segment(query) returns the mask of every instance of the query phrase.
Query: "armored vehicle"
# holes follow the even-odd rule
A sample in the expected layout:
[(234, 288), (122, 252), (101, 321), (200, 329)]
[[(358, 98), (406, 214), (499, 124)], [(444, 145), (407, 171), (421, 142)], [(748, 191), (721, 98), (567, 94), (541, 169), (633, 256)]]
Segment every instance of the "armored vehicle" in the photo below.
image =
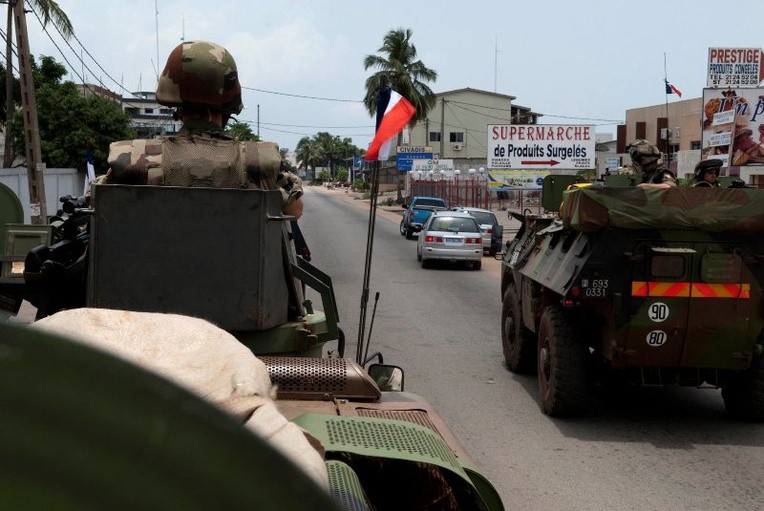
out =
[(663, 189), (628, 186), (570, 186), (576, 179), (569, 176), (550, 176), (544, 184), (544, 215), (514, 215), (522, 224), (515, 238), (508, 242), (502, 265), (502, 345), (507, 368), (518, 373), (537, 372), (541, 410), (552, 416), (573, 415), (586, 407), (592, 387), (622, 380), (644, 385), (720, 386), (727, 411), (736, 418), (759, 420), (764, 419), (764, 306), (761, 287), (764, 280), (764, 190), (745, 188), (707, 189), (678, 187)]
[[(7, 227), (4, 264), (8, 275), (0, 287), (6, 309), (15, 313), (22, 298), (35, 304), (40, 318), (64, 309), (83, 307), (182, 314), (204, 318), (231, 333), (263, 361), (277, 390), (278, 411), (318, 439), (323, 449), (334, 503), (346, 509), (411, 509), (425, 496), (437, 508), (502, 510), (503, 506), (496, 491), (476, 467), (439, 414), (421, 397), (403, 390), (403, 369), (385, 364), (379, 352), (364, 360), (347, 359), (330, 277), (295, 254), (279, 191), (158, 186), (98, 185), (89, 201), (65, 197), (60, 217), (41, 227), (13, 224)], [(19, 379), (13, 394), (0, 393), (6, 420), (14, 419), (8, 438), (34, 427), (41, 434), (57, 434), (58, 428), (39, 428), (39, 417), (26, 411), (44, 408), (52, 423), (67, 422), (76, 430), (90, 419), (95, 420), (85, 430), (99, 432), (90, 442), (78, 437), (77, 442), (93, 446), (88, 458), (101, 462), (60, 468), (71, 439), (41, 437), (53, 447), (51, 459), (43, 451), (13, 450), (19, 466), (71, 471), (70, 481), (109, 479), (121, 467), (133, 465), (127, 473), (143, 473), (143, 461), (154, 467), (175, 462), (184, 442), (158, 441), (149, 423), (145, 432), (152, 448), (143, 450), (135, 425), (104, 432), (116, 414), (128, 421), (130, 409), (141, 414), (148, 406), (162, 424), (174, 425), (170, 430), (188, 439), (206, 430), (192, 451), (215, 453), (219, 442), (223, 453), (198, 457), (188, 452), (189, 471), (203, 478), (184, 491), (214, 499), (214, 487), (234, 489), (238, 483), (276, 491), (277, 483), (268, 478), (253, 481), (252, 463), (233, 463), (243, 471), (221, 470), (239, 455), (269, 463), (270, 458), (212, 411), (201, 410), (186, 398), (153, 382), (154, 376), (141, 376), (98, 353), (10, 325), (0, 325), (0, 351), (21, 355), (4, 361), (3, 374), (15, 379), (28, 372), (30, 380)], [(314, 288), (322, 299), (323, 313), (305, 298), (304, 285)], [(281, 485), (294, 485), (293, 501), (314, 487), (286, 478)], [(103, 462), (97, 449), (109, 450), (109, 445), (119, 446), (114, 465)], [(145, 479), (137, 488), (153, 487), (147, 495), (164, 493)], [(321, 498), (305, 498), (303, 503), (320, 502), (313, 508), (328, 508)], [(85, 394), (80, 407), (69, 387)], [(36, 364), (46, 367), (42, 376), (28, 369)], [(120, 389), (120, 399), (109, 401), (109, 394)], [(144, 395), (147, 388), (157, 392), (150, 399)], [(60, 408), (55, 404), (59, 398), (70, 404)], [(172, 486), (167, 502), (176, 503)], [(159, 451), (147, 457), (131, 454)], [(110, 489), (98, 484), (99, 493)], [(217, 484), (230, 477), (231, 484)]]

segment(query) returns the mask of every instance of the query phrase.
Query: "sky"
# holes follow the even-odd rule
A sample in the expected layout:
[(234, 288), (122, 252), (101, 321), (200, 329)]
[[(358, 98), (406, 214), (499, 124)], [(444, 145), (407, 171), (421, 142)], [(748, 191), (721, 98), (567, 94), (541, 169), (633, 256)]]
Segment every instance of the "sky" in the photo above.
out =
[(664, 76), (683, 93), (682, 99), (701, 97), (706, 81), (708, 47), (763, 47), (764, 1), (742, 0), (733, 4), (696, 0), (623, 2), (619, 0), (554, 0), (523, 2), (507, 0), (438, 1), (294, 0), (219, 0), (215, 2), (192, 0), (133, 0), (129, 2), (94, 0), (57, 0), (73, 24), (76, 37), (65, 42), (50, 24), (45, 33), (34, 13), (27, 14), (31, 51), (35, 56), (48, 55), (65, 64), (70, 72), (66, 79), (100, 84), (117, 92), (155, 90), (158, 76), (170, 51), (184, 40), (209, 40), (225, 46), (237, 61), (245, 108), (237, 119), (249, 123), (262, 139), (275, 141), (283, 148), (293, 149), (301, 138), (323, 131), (348, 139), (365, 150), (374, 135), (374, 121), (362, 104), (365, 80), (373, 71), (363, 69), (364, 56), (377, 53), (388, 30), (411, 28), (419, 60), (439, 74), (436, 82), (428, 84), (435, 93), (466, 87), (515, 96), (513, 103), (543, 114), (541, 124), (594, 124), (597, 132), (615, 134), (616, 126), (624, 121), (626, 109), (666, 103)]

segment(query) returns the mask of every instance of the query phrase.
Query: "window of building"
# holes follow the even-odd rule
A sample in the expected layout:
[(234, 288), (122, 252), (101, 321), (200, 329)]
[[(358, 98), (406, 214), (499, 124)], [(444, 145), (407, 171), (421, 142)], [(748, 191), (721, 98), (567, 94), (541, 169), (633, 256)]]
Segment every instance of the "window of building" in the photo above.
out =
[(130, 107), (125, 109), (125, 112), (131, 115), (135, 115), (139, 114), (139, 109), (135, 107)]
[(146, 108), (144, 111), (145, 114), (152, 114), (154, 113), (154, 109), (152, 108)]
[(441, 133), (439, 132), (430, 132), (429, 135), (429, 142), (440, 142), (441, 140)]
[(172, 115), (173, 111), (173, 109), (169, 108), (160, 108), (160, 114), (165, 115)]
[(462, 132), (450, 132), (449, 137), (449, 141), (452, 143), (463, 143), (464, 141), (464, 133)]
[(702, 146), (701, 141), (691, 141), (690, 145), (690, 149), (693, 150), (700, 150)]

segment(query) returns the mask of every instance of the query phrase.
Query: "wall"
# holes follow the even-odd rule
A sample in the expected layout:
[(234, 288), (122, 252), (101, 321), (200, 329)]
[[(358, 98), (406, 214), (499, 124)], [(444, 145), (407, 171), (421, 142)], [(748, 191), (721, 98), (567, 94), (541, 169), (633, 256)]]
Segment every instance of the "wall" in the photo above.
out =
[[(47, 212), (48, 216), (54, 215), (60, 206), (59, 198), (65, 195), (82, 196), (84, 189), (84, 174), (78, 173), (76, 169), (45, 169), (44, 174), (44, 183)], [(26, 166), (7, 169), (0, 169), (0, 181), (14, 191), (19, 198), (24, 209), (24, 223), (31, 223), (29, 195)]]

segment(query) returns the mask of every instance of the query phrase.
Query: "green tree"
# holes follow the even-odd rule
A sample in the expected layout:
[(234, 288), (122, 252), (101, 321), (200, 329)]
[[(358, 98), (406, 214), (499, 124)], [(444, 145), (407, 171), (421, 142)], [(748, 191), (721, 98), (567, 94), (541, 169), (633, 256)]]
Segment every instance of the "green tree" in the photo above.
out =
[[(109, 145), (113, 141), (133, 138), (135, 134), (129, 126), (129, 117), (121, 109), (119, 104), (95, 95), (85, 98), (73, 82), (60, 82), (67, 70), (52, 58), (43, 56), (38, 67), (33, 59), (32, 63), (37, 93), (37, 104), (42, 156), (48, 167), (72, 167), (82, 170), (86, 168), (86, 148), (93, 148), (95, 168), (103, 172), (108, 167), (107, 160)], [(25, 142), (23, 120), (20, 111), (16, 111), (9, 122), (8, 126), (14, 150), (19, 154), (25, 153)]]
[[(384, 37), (382, 46), (377, 51), (382, 55), (367, 55), (363, 62), (365, 70), (373, 69), (377, 70), (366, 79), (364, 103), (370, 115), (375, 116), (377, 96), (380, 87), (388, 83), (399, 94), (405, 98), (415, 107), (416, 111), (411, 122), (412, 126), (418, 121), (426, 118), (430, 110), (435, 106), (436, 96), (426, 83), (437, 81), (437, 72), (427, 67), (422, 61), (417, 59), (417, 51), (411, 40), (413, 33), (411, 29), (398, 28), (390, 31)], [(399, 203), (401, 199), (401, 181), (399, 176), (397, 189)], [(398, 136), (398, 146), (402, 140), (402, 135)]]
[(254, 141), (260, 141), (260, 137), (253, 132), (249, 124), (240, 122), (235, 122), (225, 128), (225, 132), (229, 135), (239, 140)]
[[(15, 104), (20, 104), (20, 93), (16, 93), (12, 88), (13, 76), (12, 71), (13, 43), (13, 11), (18, 0), (8, 1), (7, 13), (5, 79), (4, 95), (5, 97), (3, 122), (7, 123)], [(54, 0), (28, 0), (26, 3), (40, 16), (44, 28), (50, 21), (66, 40), (73, 35), (74, 31), (71, 22), (66, 14)], [(7, 167), (11, 165), (12, 155), (9, 149), (12, 145), (10, 130), (5, 129), (5, 143), (4, 166)]]

